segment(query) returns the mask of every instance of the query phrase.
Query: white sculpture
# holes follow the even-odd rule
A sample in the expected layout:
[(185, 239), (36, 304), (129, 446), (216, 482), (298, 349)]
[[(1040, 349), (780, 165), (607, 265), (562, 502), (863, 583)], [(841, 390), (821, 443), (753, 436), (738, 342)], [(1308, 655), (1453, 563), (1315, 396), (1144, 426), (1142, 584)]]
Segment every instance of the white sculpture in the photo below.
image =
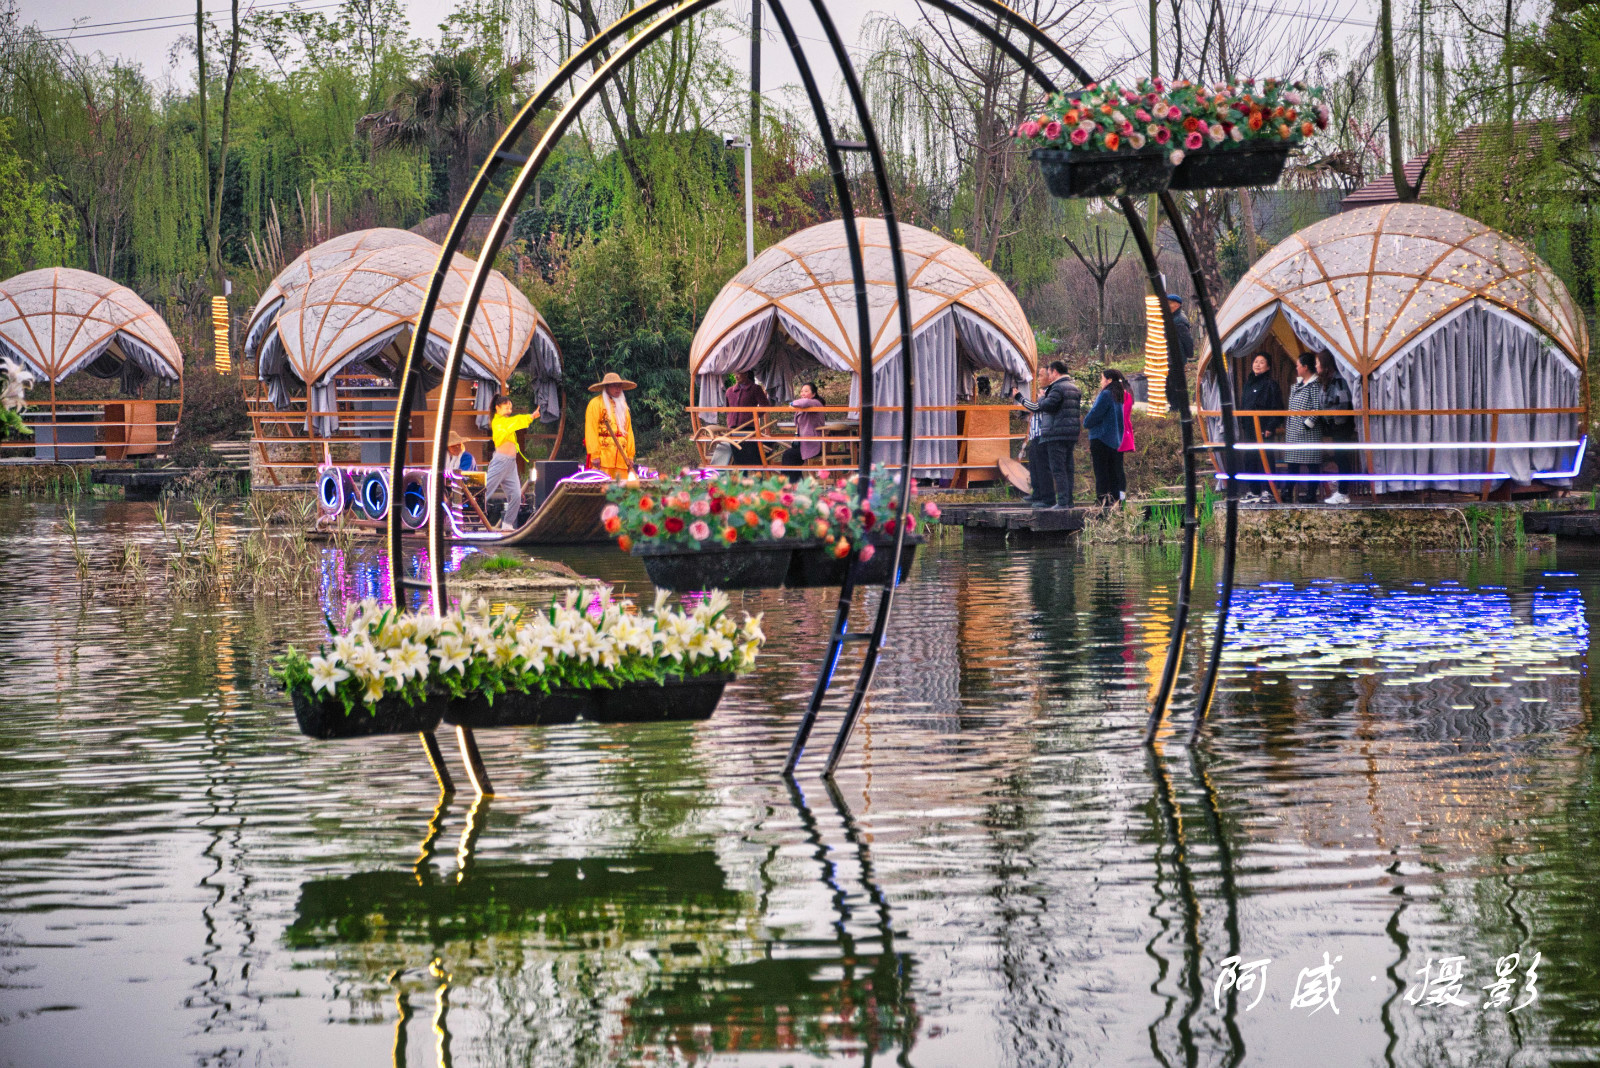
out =
[(25, 393), (36, 384), (35, 376), (24, 364), (10, 357), (0, 357), (0, 381), (4, 381), (0, 388), (0, 408), (20, 413), (25, 404)]

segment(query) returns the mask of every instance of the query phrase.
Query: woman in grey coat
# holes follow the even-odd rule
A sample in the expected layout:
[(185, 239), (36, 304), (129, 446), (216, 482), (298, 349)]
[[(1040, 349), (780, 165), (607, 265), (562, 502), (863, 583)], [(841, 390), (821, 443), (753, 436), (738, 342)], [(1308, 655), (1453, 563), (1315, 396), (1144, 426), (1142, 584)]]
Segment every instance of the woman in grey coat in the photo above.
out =
[[(1317, 376), (1315, 356), (1304, 352), (1297, 360), (1297, 379), (1291, 388), (1287, 408), (1293, 413), (1321, 410), (1324, 406), (1323, 389)], [(1322, 442), (1323, 417), (1293, 414), (1288, 417), (1286, 439), (1290, 444)], [(1314, 475), (1319, 473), (1325, 458), (1323, 449), (1308, 448), (1288, 450), (1285, 455), (1285, 466), (1290, 474)], [(1291, 486), (1299, 503), (1317, 503), (1317, 481), (1295, 481)]]

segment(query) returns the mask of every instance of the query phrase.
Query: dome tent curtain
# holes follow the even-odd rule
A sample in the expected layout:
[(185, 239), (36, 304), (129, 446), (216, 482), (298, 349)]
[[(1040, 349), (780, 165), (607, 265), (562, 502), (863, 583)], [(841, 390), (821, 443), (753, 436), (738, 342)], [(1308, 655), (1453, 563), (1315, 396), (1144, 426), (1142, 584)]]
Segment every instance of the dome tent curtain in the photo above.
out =
[[(416, 240), (388, 244), (356, 254), (329, 269), (318, 271), (285, 295), (259, 348), (258, 373), (267, 382), (269, 399), (280, 408), (289, 406), (289, 374), (310, 385), (310, 412), (334, 412), (336, 405), (334, 378), (344, 369), (406, 346), (438, 257), (438, 247), (410, 234)], [(560, 417), (560, 354), (548, 326), (516, 287), (500, 271), (491, 271), (468, 336), (462, 370), (477, 383), (476, 408), (487, 409), (494, 391), (526, 364), (535, 383), (535, 400), (547, 422)], [(433, 366), (443, 365), (455, 328), (455, 310), (460, 307), (475, 264), (459, 254), (453, 260), (424, 352)], [(336, 414), (308, 417), (317, 433), (329, 435), (339, 427)]]
[[(1575, 442), (1582, 432), (1579, 412), (1525, 414), (1515, 408), (1582, 408), (1588, 339), (1584, 319), (1565, 288), (1549, 268), (1516, 241), (1468, 217), (1424, 205), (1400, 204), (1361, 209), (1322, 221), (1286, 239), (1253, 266), (1218, 311), (1218, 327), (1234, 373), (1243, 376), (1240, 358), (1251, 352), (1278, 320), (1299, 350), (1332, 352), (1361, 410), (1485, 409), (1483, 414), (1358, 416), (1360, 439), (1386, 443), (1486, 443), (1484, 449), (1380, 449), (1369, 452), (1372, 473), (1452, 476), (1494, 470), (1521, 484), (1573, 462), (1576, 447), (1493, 448), (1492, 442)], [(1202, 407), (1213, 411), (1207, 423), (1214, 440), (1220, 435), (1214, 380), (1205, 372), (1211, 356), (1206, 345), (1199, 362)], [(1452, 486), (1463, 489), (1484, 488), (1466, 479), (1377, 481), (1379, 492)]]
[[(899, 397), (899, 335), (898, 312), (886, 226), (881, 219), (859, 219), (857, 225), (864, 259), (873, 343), (869, 362), (860, 354), (854, 287), (843, 221), (833, 221), (804, 229), (767, 248), (723, 288), (712, 304), (691, 345), (690, 364), (701, 406), (722, 406), (724, 374), (752, 370), (775, 403), (786, 402), (810, 360), (824, 368), (856, 375), (850, 403), (859, 398), (859, 375), (865, 361), (873, 367), (878, 398)], [(1038, 362), (1034, 336), (1021, 307), (1007, 286), (969, 250), (928, 231), (902, 223), (900, 233), (911, 295), (915, 367), (915, 399), (917, 406), (950, 406), (972, 393), (974, 369), (998, 370), (1006, 376), (1005, 389), (1031, 382)], [(916, 412), (914, 428), (917, 435), (939, 435), (953, 440), (916, 442), (913, 461), (918, 467), (956, 461), (956, 412)], [(899, 415), (886, 407), (879, 414), (875, 436), (897, 436)], [(877, 454), (888, 462), (899, 462), (898, 444), (879, 441)], [(918, 472), (926, 477), (943, 477), (936, 468)], [(719, 422), (715, 413), (701, 413), (703, 422)]]
[(0, 282), (0, 352), (23, 362), (41, 381), (56, 383), (81, 370), (105, 379), (120, 376), (130, 392), (149, 377), (181, 382), (184, 359), (174, 337), (161, 315), (131, 289), (89, 272), (68, 268), (49, 268), (28, 272)]

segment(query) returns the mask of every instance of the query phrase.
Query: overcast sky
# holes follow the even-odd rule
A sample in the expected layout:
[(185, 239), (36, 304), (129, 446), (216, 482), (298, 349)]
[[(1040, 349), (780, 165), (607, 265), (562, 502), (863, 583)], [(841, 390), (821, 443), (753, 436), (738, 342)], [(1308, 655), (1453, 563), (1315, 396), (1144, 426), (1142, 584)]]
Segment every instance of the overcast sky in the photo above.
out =
[[(183, 55), (175, 65), (170, 53), (184, 35), (193, 33), (194, 6), (175, 0), (20, 0), (21, 17), (57, 37), (70, 37), (81, 52), (97, 51), (138, 61), (152, 78), (182, 86), (193, 84), (193, 59)], [(1095, 6), (1100, 23), (1094, 34), (1095, 47), (1078, 57), (1092, 70), (1107, 57), (1131, 53), (1130, 40), (1147, 40), (1146, 4), (1136, 0), (1114, 0)], [(917, 16), (916, 0), (839, 0), (830, 7), (841, 33), (854, 48), (860, 44), (862, 26), (873, 12), (891, 13), (909, 21)], [(777, 40), (770, 10), (763, 17), (767, 43), (763, 51), (764, 89), (799, 84), (795, 66)], [(414, 35), (436, 38), (438, 25), (455, 6), (452, 0), (404, 0)], [(1352, 0), (1342, 7), (1344, 20), (1333, 43), (1337, 46), (1368, 38), (1375, 11), (1373, 0)], [(1292, 19), (1316, 0), (1244, 0), (1243, 5), (1261, 15), (1280, 12)], [(807, 2), (787, 5), (800, 36), (820, 42), (823, 36)], [(736, 0), (725, 10), (743, 20), (748, 20), (749, 0)], [(336, 0), (300, 0), (301, 8), (332, 10)], [(224, 16), (228, 9), (224, 0), (206, 0), (208, 10)], [(252, 0), (257, 7), (285, 7), (285, 0)], [(831, 89), (834, 79), (830, 69), (824, 83)], [(740, 49), (741, 68), (746, 49)]]

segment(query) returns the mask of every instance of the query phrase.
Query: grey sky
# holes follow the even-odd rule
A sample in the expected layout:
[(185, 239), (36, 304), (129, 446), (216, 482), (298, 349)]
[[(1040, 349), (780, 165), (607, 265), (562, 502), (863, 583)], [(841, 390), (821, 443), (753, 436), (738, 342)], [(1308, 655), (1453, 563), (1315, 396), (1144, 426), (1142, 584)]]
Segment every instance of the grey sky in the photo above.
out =
[[(192, 84), (192, 59), (183, 56), (175, 66), (168, 54), (186, 33), (192, 34), (194, 7), (179, 0), (51, 0), (19, 0), (22, 18), (57, 36), (70, 36), (81, 51), (97, 51), (138, 61), (153, 78), (180, 86)], [(1135, 0), (1115, 0), (1097, 6), (1100, 21), (1080, 59), (1092, 70), (1112, 57), (1129, 55), (1134, 49), (1130, 42), (1147, 39), (1146, 5)], [(917, 16), (916, 0), (845, 0), (832, 4), (833, 17), (847, 43), (859, 47), (863, 25), (873, 13), (888, 13), (909, 21)], [(778, 40), (770, 13), (764, 16), (767, 43), (763, 51), (764, 89), (799, 83), (795, 66)], [(436, 38), (438, 25), (456, 5), (450, 0), (404, 0), (414, 34)], [(1334, 43), (1337, 47), (1367, 37), (1376, 11), (1372, 0), (1351, 0)], [(808, 42), (822, 43), (823, 34), (807, 3), (787, 5), (799, 33)], [(1292, 19), (1310, 0), (1245, 0), (1245, 6), (1262, 13)], [(724, 10), (741, 21), (748, 18), (749, 0), (736, 0)], [(301, 8), (333, 8), (337, 0), (301, 0)], [(207, 10), (227, 11), (225, 0), (207, 0)], [(253, 0), (256, 5), (285, 6), (285, 0)], [(736, 49), (741, 68), (745, 64), (746, 45)], [(824, 83), (831, 88), (834, 80), (830, 66)]]

